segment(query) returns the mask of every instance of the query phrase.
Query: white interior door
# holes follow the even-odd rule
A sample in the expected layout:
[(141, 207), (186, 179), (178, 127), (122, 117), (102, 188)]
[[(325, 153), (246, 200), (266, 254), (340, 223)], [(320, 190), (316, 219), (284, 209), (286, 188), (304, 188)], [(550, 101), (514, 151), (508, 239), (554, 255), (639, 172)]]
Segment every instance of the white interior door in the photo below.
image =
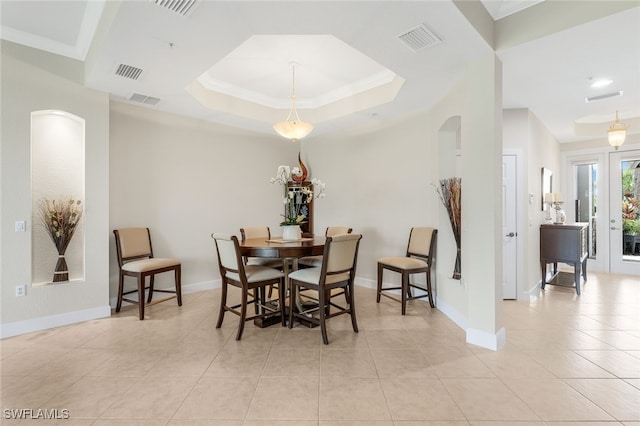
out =
[[(640, 205), (634, 208), (629, 206), (635, 204), (634, 199), (640, 199), (640, 150), (610, 153), (610, 157), (609, 220), (610, 259), (610, 272), (618, 274), (640, 275), (640, 229), (634, 229), (632, 222), (640, 223), (640, 214), (634, 213), (640, 209)], [(627, 206), (624, 210), (623, 205)]]
[(502, 211), (503, 223), (503, 299), (517, 299), (517, 226), (516, 215), (517, 209), (516, 198), (516, 179), (517, 175), (515, 155), (503, 155), (502, 197), (503, 213)]

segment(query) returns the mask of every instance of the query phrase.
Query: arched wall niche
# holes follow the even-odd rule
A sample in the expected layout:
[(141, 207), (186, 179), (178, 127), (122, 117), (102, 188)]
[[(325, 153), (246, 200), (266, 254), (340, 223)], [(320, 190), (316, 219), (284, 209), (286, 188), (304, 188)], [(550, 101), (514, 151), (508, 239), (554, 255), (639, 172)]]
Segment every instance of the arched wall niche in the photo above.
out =
[[(58, 251), (42, 223), (39, 212), (43, 200), (60, 200), (66, 202), (71, 199), (80, 200), (83, 211), (85, 210), (85, 119), (67, 112), (56, 110), (44, 110), (31, 112), (31, 189), (32, 215), (32, 271), (31, 282), (33, 286), (47, 285), (52, 283), (58, 255)], [(85, 276), (85, 239), (84, 216), (80, 221), (65, 253), (69, 274), (69, 281), (83, 281)]]
[[(462, 147), (461, 144), (461, 133), (462, 117), (457, 115), (450, 117), (444, 121), (438, 131), (438, 188), (441, 180), (454, 177), (461, 177), (460, 168)], [(462, 281), (452, 279), (457, 253), (457, 247), (451, 226), (448, 214), (445, 208), (441, 205), (439, 209), (439, 226), (440, 230), (438, 236), (438, 263), (437, 270), (439, 283), (443, 284), (449, 282), (462, 283)], [(446, 297), (444, 287), (442, 296)]]

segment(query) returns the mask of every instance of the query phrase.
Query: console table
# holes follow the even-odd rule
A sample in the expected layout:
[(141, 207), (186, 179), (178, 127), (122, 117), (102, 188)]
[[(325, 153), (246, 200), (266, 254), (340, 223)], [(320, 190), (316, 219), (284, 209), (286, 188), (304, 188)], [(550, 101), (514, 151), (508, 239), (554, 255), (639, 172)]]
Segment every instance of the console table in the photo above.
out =
[[(544, 224), (540, 226), (540, 263), (542, 274), (541, 288), (544, 289), (546, 284), (558, 285), (575, 287), (576, 293), (580, 296), (580, 288), (581, 276), (587, 281), (588, 235), (589, 223), (574, 223), (572, 224)], [(574, 266), (574, 274), (558, 272), (557, 267), (558, 262)], [(553, 276), (547, 282), (547, 267), (548, 263), (553, 263)], [(568, 275), (571, 279), (567, 280)]]

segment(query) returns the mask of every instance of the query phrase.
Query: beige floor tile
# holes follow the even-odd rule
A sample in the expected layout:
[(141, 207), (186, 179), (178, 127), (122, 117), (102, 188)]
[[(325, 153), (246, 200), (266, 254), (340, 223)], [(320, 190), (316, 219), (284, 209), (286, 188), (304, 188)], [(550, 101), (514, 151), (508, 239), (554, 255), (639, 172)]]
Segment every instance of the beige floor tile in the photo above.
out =
[(420, 351), (415, 349), (405, 350), (381, 349), (371, 351), (371, 352), (379, 378), (435, 378), (436, 375), (426, 358)]
[(532, 351), (528, 353), (539, 363), (556, 377), (563, 378), (611, 378), (615, 376), (595, 364), (576, 353), (569, 350), (563, 350), (549, 351), (542, 350), (538, 351)]
[(102, 418), (155, 418), (170, 419), (194, 385), (196, 380), (192, 378), (162, 378), (146, 377), (139, 380), (125, 392), (102, 413)]
[(377, 370), (372, 358), (371, 353), (367, 350), (332, 350), (330, 351), (323, 351), (320, 360), (320, 373), (322, 377), (355, 378), (378, 378)]
[(518, 351), (513, 351), (508, 349), (504, 349), (499, 351), (474, 351), (474, 353), (497, 377), (504, 378), (553, 378), (552, 374), (532, 357), (525, 353)]
[(621, 378), (640, 378), (640, 363), (637, 358), (625, 352), (612, 350), (604, 350), (600, 351), (576, 351), (576, 353), (614, 375)]
[(566, 381), (569, 385), (603, 409), (617, 420), (632, 421), (640, 421), (640, 390), (629, 384), (621, 380), (615, 379), (571, 379)]
[(222, 378), (203, 378), (194, 386), (172, 418), (177, 419), (206, 419), (239, 420), (244, 419), (258, 384), (258, 378), (246, 378), (224, 377)]
[(233, 348), (229, 349), (221, 349), (204, 374), (204, 377), (259, 377), (262, 373), (269, 355), (269, 351), (260, 348), (254, 349), (240, 349)]
[(467, 419), (472, 420), (503, 421), (514, 421), (518, 420), (535, 421), (541, 420), (514, 392), (497, 379), (441, 379), (451, 396)]
[(317, 378), (261, 378), (259, 382), (245, 419), (258, 420), (266, 420), (270, 419), (279, 420), (311, 420), (318, 419), (318, 409), (319, 383)]
[(464, 349), (435, 347), (421, 350), (431, 365), (435, 374), (439, 377), (446, 377), (450, 378), (461, 377), (490, 378), (496, 377), (491, 370), (480, 361), (472, 350)]
[(463, 420), (466, 418), (439, 379), (380, 379), (381, 384), (394, 421), (403, 420)]
[(45, 407), (45, 403), (65, 390), (81, 377), (69, 376), (58, 377), (42, 376), (3, 376), (0, 385), (0, 402), (2, 409), (25, 408), (25, 409), (52, 408), (56, 407)]
[[(373, 288), (356, 287), (356, 304), (360, 333), (353, 332), (348, 316), (328, 320), (330, 345), (321, 344), (319, 329), (296, 327), (293, 331), (278, 325), (262, 329), (247, 322), (242, 341), (235, 341), (237, 317), (228, 313), (222, 329), (215, 329), (220, 289), (185, 295), (182, 309), (169, 302), (151, 306), (144, 321), (139, 321), (135, 307), (106, 318), (0, 340), (0, 404), (4, 408), (53, 408), (64, 403), (73, 417), (64, 424), (79, 425), (294, 426), (446, 426), (476, 425), (525, 426), (546, 424), (559, 426), (640, 425), (640, 420), (634, 418), (640, 386), (640, 316), (636, 302), (640, 296), (637, 278), (593, 273), (579, 298), (574, 291), (546, 290), (529, 302), (506, 301), (502, 304), (507, 342), (498, 353), (466, 343), (466, 332), (423, 300), (411, 302), (406, 317), (400, 314), (400, 303), (384, 298), (377, 304)], [(317, 415), (311, 419), (257, 418), (263, 414), (273, 417), (315, 406)], [(289, 405), (290, 389), (310, 381), (316, 384), (294, 392), (296, 398), (306, 395), (303, 408)], [(2, 425), (62, 424), (58, 421), (2, 419)], [(270, 391), (280, 385), (283, 407), (272, 407)], [(526, 420), (531, 413), (512, 414), (523, 403), (542, 420)], [(494, 399), (522, 401), (495, 407)], [(141, 396), (128, 398), (135, 388)], [(256, 418), (248, 418), (250, 406)], [(140, 418), (155, 415), (163, 418)]]
[(55, 397), (46, 402), (46, 406), (53, 407), (63, 407), (69, 410), (70, 416), (74, 418), (81, 417), (91, 417), (96, 418), (100, 417), (105, 410), (131, 388), (138, 380), (137, 378), (110, 378), (106, 380), (102, 377), (83, 377)]
[(365, 333), (370, 349), (416, 349), (417, 347), (407, 331), (403, 329), (392, 329), (394, 330), (385, 329), (383, 330), (366, 330)]
[(391, 420), (391, 415), (387, 405), (380, 381), (376, 379), (352, 378), (320, 378), (319, 416), (320, 420)]
[(615, 420), (602, 409), (560, 379), (503, 379), (504, 383), (510, 388), (544, 421), (560, 421)]
[(267, 361), (261, 376), (264, 377), (297, 377), (301, 379), (310, 378), (318, 378), (320, 375), (320, 353), (319, 349), (272, 349), (269, 354)]

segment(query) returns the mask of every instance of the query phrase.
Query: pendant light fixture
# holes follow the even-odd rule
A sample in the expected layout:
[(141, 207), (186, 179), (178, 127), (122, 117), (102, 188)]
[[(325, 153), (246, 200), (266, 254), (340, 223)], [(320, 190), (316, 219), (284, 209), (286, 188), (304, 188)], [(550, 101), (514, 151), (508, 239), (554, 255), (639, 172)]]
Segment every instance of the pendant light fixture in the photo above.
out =
[(630, 126), (621, 124), (618, 117), (618, 111), (616, 111), (616, 118), (614, 123), (609, 127), (608, 132), (608, 140), (610, 145), (616, 150), (624, 143), (626, 136), (626, 132)]
[(290, 139), (293, 143), (307, 136), (312, 131), (314, 127), (311, 123), (305, 122), (300, 120), (296, 107), (295, 82), (295, 63), (292, 63), (292, 85), (291, 108), (286, 120), (276, 123), (273, 127), (276, 132), (285, 138)]

